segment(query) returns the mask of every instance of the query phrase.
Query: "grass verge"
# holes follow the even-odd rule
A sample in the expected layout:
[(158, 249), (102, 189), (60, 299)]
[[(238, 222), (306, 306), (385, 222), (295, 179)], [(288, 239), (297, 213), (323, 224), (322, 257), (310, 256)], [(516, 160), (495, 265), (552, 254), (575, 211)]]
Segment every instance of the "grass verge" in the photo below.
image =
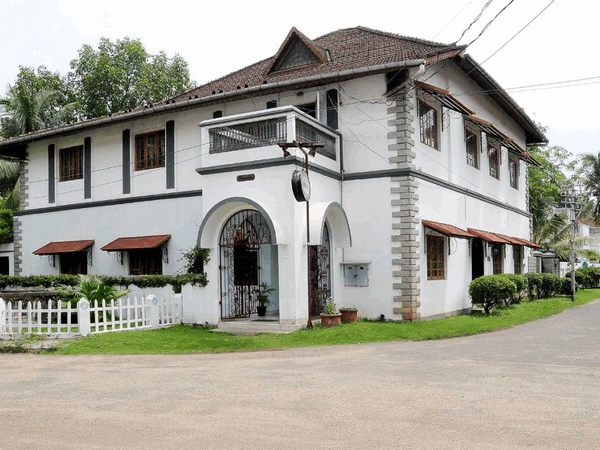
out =
[(404, 340), (422, 340), (441, 339), (469, 335), (503, 329), (558, 313), (566, 309), (588, 303), (600, 297), (600, 290), (585, 290), (577, 292), (577, 301), (572, 303), (568, 297), (562, 296), (522, 303), (493, 311), (489, 316), (477, 311), (467, 315), (437, 320), (410, 323), (361, 321), (327, 329), (317, 326), (312, 330), (302, 330), (287, 334), (260, 334), (252, 336), (233, 335), (222, 333), (213, 333), (209, 329), (190, 326), (175, 326), (170, 328), (148, 331), (136, 331), (93, 335), (75, 340), (63, 342), (51, 353), (58, 354), (174, 354), (249, 351), (266, 349), (363, 343)]

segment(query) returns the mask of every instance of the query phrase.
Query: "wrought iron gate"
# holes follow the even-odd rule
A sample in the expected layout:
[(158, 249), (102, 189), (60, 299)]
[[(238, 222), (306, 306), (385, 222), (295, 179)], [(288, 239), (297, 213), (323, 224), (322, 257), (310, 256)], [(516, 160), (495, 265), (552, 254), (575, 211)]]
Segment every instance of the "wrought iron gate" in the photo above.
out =
[(260, 212), (253, 210), (243, 210), (233, 215), (226, 223), (222, 231), (220, 239), (221, 308), (221, 319), (229, 319), (248, 316), (256, 311), (256, 295), (261, 281), (260, 276), (261, 246), (271, 244), (271, 236), (268, 224)]
[(311, 310), (311, 317), (317, 317), (322, 313), (327, 299), (331, 296), (331, 282), (330, 259), (330, 249), (329, 232), (326, 224), (323, 231), (323, 240), (322, 245), (314, 246), (309, 246), (310, 258), (310, 291), (312, 307)]

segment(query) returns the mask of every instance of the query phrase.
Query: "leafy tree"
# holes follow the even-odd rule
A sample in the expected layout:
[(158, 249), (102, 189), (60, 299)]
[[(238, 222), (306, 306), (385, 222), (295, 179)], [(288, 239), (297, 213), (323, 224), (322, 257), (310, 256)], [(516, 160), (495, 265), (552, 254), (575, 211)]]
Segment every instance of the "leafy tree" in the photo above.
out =
[[(570, 190), (573, 185), (573, 177), (576, 167), (576, 162), (570, 152), (559, 146), (554, 146), (545, 148), (533, 147), (529, 151), (542, 166), (529, 166), (529, 188), (530, 210), (533, 221), (533, 232), (534, 240), (539, 243), (542, 234), (549, 221), (554, 215), (554, 207), (560, 205), (562, 193)], [(549, 229), (544, 231), (548, 233)]]
[(150, 103), (158, 102), (192, 88), (193, 84), (190, 80), (187, 62), (179, 54), (169, 59), (163, 51), (155, 55), (148, 54), (140, 40), (126, 38), (113, 43), (107, 38), (102, 38), (97, 50), (86, 44), (79, 51), (79, 57), (71, 62), (72, 72), (68, 74), (70, 85), (78, 94), (81, 117), (86, 119), (98, 117), (138, 107)]
[(583, 184), (593, 206), (593, 215), (594, 219), (597, 224), (600, 222), (600, 151), (597, 155), (589, 154), (584, 155), (582, 159), (581, 170)]

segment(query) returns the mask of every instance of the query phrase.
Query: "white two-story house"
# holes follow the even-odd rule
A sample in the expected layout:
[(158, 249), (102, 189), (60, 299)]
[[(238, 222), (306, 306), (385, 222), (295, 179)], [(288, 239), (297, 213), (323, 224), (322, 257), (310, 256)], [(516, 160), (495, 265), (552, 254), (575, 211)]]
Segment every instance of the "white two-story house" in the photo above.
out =
[(332, 296), (338, 306), (357, 306), (360, 316), (415, 320), (470, 311), (468, 284), (482, 274), (523, 272), (531, 248), (527, 192), (527, 164), (538, 164), (526, 153), (527, 146), (547, 141), (532, 121), (505, 92), (462, 48), (358, 27), (333, 32), (313, 40), (293, 28), (273, 56), (162, 103), (0, 141), (0, 154), (22, 159), (22, 209), (15, 214), (14, 274), (90, 273), (119, 275), (174, 274), (183, 271), (182, 254), (196, 245), (211, 250), (211, 259), (205, 268), (209, 282), (190, 321), (215, 323), (255, 315), (257, 287), (263, 282), (275, 288), (267, 313), (285, 330), (305, 324), (309, 314), (318, 315), (325, 299)]

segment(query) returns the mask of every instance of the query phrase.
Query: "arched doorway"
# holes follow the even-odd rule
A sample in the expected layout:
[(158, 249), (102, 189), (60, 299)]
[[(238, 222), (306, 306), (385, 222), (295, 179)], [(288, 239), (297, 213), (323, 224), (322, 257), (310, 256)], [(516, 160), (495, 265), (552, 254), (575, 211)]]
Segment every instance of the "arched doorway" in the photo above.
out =
[(324, 224), (322, 239), (322, 245), (315, 245), (309, 246), (310, 256), (310, 291), (312, 308), (311, 309), (311, 317), (318, 317), (323, 311), (327, 298), (331, 297), (331, 251), (328, 224)]
[(219, 243), (220, 250), (221, 298), (221, 319), (230, 319), (242, 317), (247, 317), (256, 312), (256, 297), (261, 281), (273, 286), (274, 263), (273, 258), (271, 233), (267, 222), (259, 211), (247, 209), (238, 212), (229, 218), (222, 230)]

